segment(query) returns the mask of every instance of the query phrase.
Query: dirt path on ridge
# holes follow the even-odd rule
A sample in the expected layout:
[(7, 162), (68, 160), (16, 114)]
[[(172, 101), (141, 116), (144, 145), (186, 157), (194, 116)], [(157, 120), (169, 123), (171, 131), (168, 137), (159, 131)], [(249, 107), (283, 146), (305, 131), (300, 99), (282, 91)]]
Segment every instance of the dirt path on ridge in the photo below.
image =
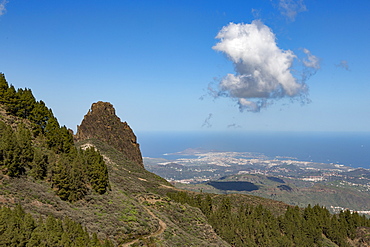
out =
[(152, 217), (158, 220), (158, 229), (154, 232), (150, 234), (136, 239), (130, 242), (122, 244), (121, 246), (124, 247), (128, 247), (133, 244), (137, 242), (141, 239), (148, 239), (148, 238), (157, 236), (161, 234), (165, 231), (167, 227), (165, 222), (159, 218), (148, 208), (144, 206), (143, 206)]

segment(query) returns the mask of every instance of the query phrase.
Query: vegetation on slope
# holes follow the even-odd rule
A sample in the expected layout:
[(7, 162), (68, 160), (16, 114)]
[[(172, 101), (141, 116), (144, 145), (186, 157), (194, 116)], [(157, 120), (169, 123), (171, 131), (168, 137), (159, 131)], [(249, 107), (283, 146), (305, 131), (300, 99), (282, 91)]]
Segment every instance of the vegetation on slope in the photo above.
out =
[[(0, 204), (4, 206), (0, 210), (0, 240), (0, 244), (11, 246), (106, 246), (114, 245), (159, 246), (340, 246), (358, 246), (369, 241), (368, 234), (370, 225), (369, 220), (355, 213), (342, 212), (338, 215), (330, 215), (326, 209), (319, 206), (309, 207), (303, 210), (296, 207), (290, 207), (283, 203), (254, 196), (240, 195), (213, 195), (180, 191), (162, 178), (147, 171), (124, 153), (98, 139), (85, 139), (75, 145), (71, 134), (66, 127), (60, 127), (55, 117), (42, 101), (36, 101), (29, 89), (17, 90), (7, 84), (4, 76), (0, 73), (0, 171)], [(97, 239), (107, 239), (111, 240), (103, 243)]]
[[(356, 212), (352, 213), (347, 210), (336, 215), (331, 215), (327, 209), (318, 205), (313, 207), (309, 206), (302, 210), (298, 206), (292, 207), (287, 207), (285, 213), (278, 216), (274, 215), (268, 208), (261, 205), (254, 206), (246, 204), (235, 204), (230, 201), (234, 198), (226, 195), (220, 196), (215, 200), (208, 194), (195, 194), (187, 192), (176, 192), (174, 193), (167, 193), (169, 197), (178, 202), (185, 203), (200, 208), (203, 213), (207, 216), (208, 221), (219, 235), (230, 244), (234, 246), (303, 246), (311, 247), (314, 246), (326, 246), (328, 239), (339, 246), (351, 246), (351, 242), (356, 238), (356, 230), (360, 227), (370, 227), (370, 219), (360, 215)], [(363, 241), (367, 239), (362, 237)]]
[(65, 126), (61, 127), (50, 109), (48, 109), (42, 101), (36, 101), (30, 89), (21, 89), (15, 90), (14, 86), (9, 86), (3, 74), (0, 74), (0, 107), (4, 106), (7, 114), (2, 114), (2, 118), (0, 122), (0, 168), (3, 174), (13, 177), (18, 177), (22, 175), (31, 176), (36, 179), (49, 181), (52, 187), (56, 190), (56, 194), (64, 200), (72, 201), (76, 201), (82, 198), (91, 187), (93, 191), (103, 195), (109, 187), (109, 182), (107, 168), (100, 154), (93, 148), (85, 150), (78, 149), (74, 146), (73, 137), (69, 130)]
[(52, 246), (88, 247), (109, 247), (114, 245), (109, 240), (105, 240), (104, 243), (100, 242), (96, 234), (93, 234), (91, 238), (88, 233), (83, 229), (81, 225), (68, 218), (61, 220), (57, 219), (52, 216), (48, 216), (45, 221), (41, 219), (36, 220), (29, 214), (24, 211), (22, 207), (18, 204), (13, 210), (6, 207), (0, 207), (0, 246), (25, 246), (29, 247)]
[[(155, 192), (155, 197), (161, 200), (164, 191), (174, 188), (167, 181), (139, 166), (120, 151), (98, 140), (82, 140), (76, 147), (71, 134), (64, 126), (60, 127), (51, 110), (47, 108), (42, 101), (36, 101), (29, 89), (20, 89), (16, 90), (6, 82), (4, 75), (0, 74), (1, 93), (0, 102), (0, 203), (7, 208), (16, 208), (17, 203), (34, 217), (39, 218), (45, 223), (51, 214), (59, 223), (68, 218), (83, 225), (92, 237), (95, 231), (99, 239), (111, 239), (114, 245), (119, 245), (136, 240), (136, 244), (160, 243), (166, 246), (180, 246), (185, 242), (189, 244), (207, 245), (213, 241), (208, 241), (208, 235), (197, 236), (204, 232), (203, 228), (212, 233), (215, 246), (228, 246), (214, 232), (206, 222), (205, 216), (198, 210), (185, 216), (177, 214), (176, 219), (185, 223), (179, 226), (169, 219), (178, 207), (177, 203), (169, 202), (165, 206), (154, 204), (146, 200), (136, 199)], [(192, 225), (200, 219), (205, 225), (197, 227), (198, 232), (191, 231)], [(50, 234), (46, 228), (36, 226), (33, 230), (38, 234), (39, 230), (46, 234)], [(15, 220), (6, 226), (10, 229), (16, 229), (19, 225)], [(167, 227), (158, 231), (159, 222), (166, 222)], [(30, 99), (24, 104), (20, 103), (26, 95)], [(9, 234), (0, 231), (1, 236), (8, 238)], [(189, 206), (184, 208), (192, 212), (193, 208)], [(63, 235), (63, 231), (59, 228), (59, 236)], [(27, 105), (27, 111), (20, 110)], [(24, 246), (18, 243), (14, 246)], [(61, 246), (69, 245), (64, 242)], [(50, 246), (56, 246), (52, 244), (44, 244)], [(16, 236), (18, 231), (13, 231)], [(71, 240), (75, 239), (67, 236)], [(26, 243), (31, 246), (30, 242)]]
[[(111, 190), (106, 196), (110, 199), (110, 205), (106, 205), (104, 200), (99, 200), (99, 206), (112, 213), (115, 212), (110, 208), (115, 205), (115, 210), (123, 212), (121, 218), (124, 222), (124, 228), (121, 224), (117, 229), (121, 229), (120, 238), (116, 243), (122, 243), (131, 242), (137, 239), (133, 246), (222, 246), (230, 246), (217, 235), (209, 224), (205, 216), (199, 209), (188, 205), (183, 205), (169, 199), (166, 195), (167, 192), (176, 190), (173, 186), (164, 179), (146, 170), (131, 160), (127, 160), (121, 152), (101, 141), (94, 139), (78, 142), (77, 145), (82, 147), (89, 146), (93, 146), (100, 150), (108, 166), (110, 180)], [(153, 233), (157, 232), (160, 226), (159, 219), (167, 225), (162, 234), (152, 236)], [(107, 214), (111, 217), (110, 222), (117, 222), (113, 215)], [(158, 219), (152, 216), (148, 216), (149, 212), (155, 215)], [(128, 208), (127, 200), (131, 202), (131, 206)], [(121, 203), (121, 205), (115, 203)]]

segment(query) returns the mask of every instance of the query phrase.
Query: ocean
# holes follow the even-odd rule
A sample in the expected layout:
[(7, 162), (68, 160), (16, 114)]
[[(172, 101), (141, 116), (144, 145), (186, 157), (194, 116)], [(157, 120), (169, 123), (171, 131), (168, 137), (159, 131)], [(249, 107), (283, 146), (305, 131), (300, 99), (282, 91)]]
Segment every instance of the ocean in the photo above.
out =
[(239, 132), (215, 132), (206, 131), (202, 132), (137, 132), (136, 134), (143, 157), (164, 158), (170, 158), (164, 154), (179, 152), (189, 148), (201, 148), (207, 150), (245, 152), (253, 152), (263, 154), (270, 158), (274, 158), (278, 156), (291, 157), (301, 161), (310, 161), (324, 163), (334, 163), (349, 166), (356, 168), (360, 167), (370, 169), (370, 132)]

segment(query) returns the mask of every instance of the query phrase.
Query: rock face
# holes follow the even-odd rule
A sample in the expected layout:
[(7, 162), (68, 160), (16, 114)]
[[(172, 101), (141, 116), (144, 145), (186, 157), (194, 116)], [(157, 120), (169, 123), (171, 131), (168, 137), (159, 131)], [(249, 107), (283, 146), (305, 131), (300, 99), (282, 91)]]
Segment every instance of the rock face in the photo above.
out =
[(120, 118), (115, 114), (115, 110), (112, 104), (100, 101), (98, 103), (93, 103), (90, 110), (84, 117), (80, 126), (77, 126), (77, 132), (75, 136), (76, 141), (80, 141), (88, 139), (97, 139), (110, 145), (123, 153), (126, 158), (131, 161), (136, 163), (142, 167), (144, 167), (140, 149), (135, 135), (132, 130), (126, 122), (121, 122)]

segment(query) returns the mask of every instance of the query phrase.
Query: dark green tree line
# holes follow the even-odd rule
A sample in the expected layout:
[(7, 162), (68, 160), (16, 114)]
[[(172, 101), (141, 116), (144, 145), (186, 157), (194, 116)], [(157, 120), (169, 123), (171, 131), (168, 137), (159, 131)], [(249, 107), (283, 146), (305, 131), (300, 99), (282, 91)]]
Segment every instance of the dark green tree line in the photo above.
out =
[(28, 150), (22, 150), (21, 147), (23, 143), (21, 140), (19, 144), (16, 133), (13, 131), (11, 127), (0, 121), (0, 166), (4, 174), (8, 175), (12, 177), (14, 176), (18, 176), (24, 173), (26, 164), (22, 163), (22, 160), (28, 160)]
[(21, 206), (17, 205), (15, 209), (11, 209), (6, 207), (0, 207), (0, 246), (29, 247), (42, 247), (66, 246), (75, 247), (110, 247), (114, 245), (109, 240), (101, 241), (98, 239), (96, 234), (90, 235), (83, 229), (81, 225), (68, 218), (61, 220), (57, 219), (52, 216), (47, 217), (46, 220), (40, 219), (36, 220), (29, 214), (24, 212)]
[(47, 140), (48, 147), (59, 153), (69, 152), (71, 148), (74, 144), (72, 135), (65, 126), (60, 127), (59, 123), (53, 114), (51, 109), (48, 108), (43, 101), (37, 101), (33, 95), (31, 89), (20, 89), (16, 90), (13, 85), (9, 85), (5, 78), (4, 74), (0, 73), (0, 104), (4, 105), (7, 113), (20, 118), (27, 119), (31, 122), (34, 136), (44, 134)]
[(108, 171), (102, 156), (101, 156), (99, 152), (94, 149), (93, 147), (89, 147), (84, 151), (81, 150), (82, 156), (84, 162), (84, 166), (86, 170), (87, 179), (88, 181), (91, 185), (94, 190), (100, 194), (104, 194), (109, 186)]
[(96, 192), (103, 195), (109, 187), (108, 171), (102, 156), (92, 147), (85, 150), (81, 149), (74, 155), (62, 155), (53, 170), (53, 174), (52, 179), (54, 187), (57, 188), (57, 193), (63, 200), (74, 201), (81, 199), (87, 192), (89, 186)]
[(22, 123), (13, 128), (5, 123), (0, 121), (0, 168), (4, 174), (14, 177), (24, 175), (28, 175), (38, 179), (46, 179), (52, 182), (52, 186), (56, 188), (56, 192), (63, 200), (74, 201), (81, 199), (88, 192), (90, 188), (97, 193), (102, 194), (106, 192), (109, 186), (108, 170), (102, 156), (94, 148), (90, 148), (85, 151), (77, 149), (74, 144), (72, 133), (64, 126), (61, 127), (50, 109), (48, 109), (43, 101), (36, 101), (30, 89), (20, 89), (16, 90), (13, 86), (8, 84), (4, 75), (0, 73), (0, 105), (4, 106), (8, 114), (24, 119), (28, 119), (28, 127)]
[(182, 191), (182, 192), (167, 193), (171, 199), (180, 203), (185, 203), (200, 208), (207, 217), (208, 221), (219, 235), (226, 241), (234, 246), (305, 246), (309, 247), (316, 246), (325, 246), (324, 236), (339, 246), (350, 246), (347, 239), (355, 239), (357, 227), (370, 227), (370, 219), (360, 215), (355, 212), (346, 211), (332, 215), (326, 208), (316, 205), (313, 207), (309, 206), (303, 209), (297, 207), (288, 207), (285, 213), (280, 216), (275, 216), (267, 209), (260, 205), (256, 206), (247, 205), (232, 205), (228, 196), (217, 196), (223, 199), (214, 201), (209, 194), (204, 195), (199, 194), (195, 195)]

